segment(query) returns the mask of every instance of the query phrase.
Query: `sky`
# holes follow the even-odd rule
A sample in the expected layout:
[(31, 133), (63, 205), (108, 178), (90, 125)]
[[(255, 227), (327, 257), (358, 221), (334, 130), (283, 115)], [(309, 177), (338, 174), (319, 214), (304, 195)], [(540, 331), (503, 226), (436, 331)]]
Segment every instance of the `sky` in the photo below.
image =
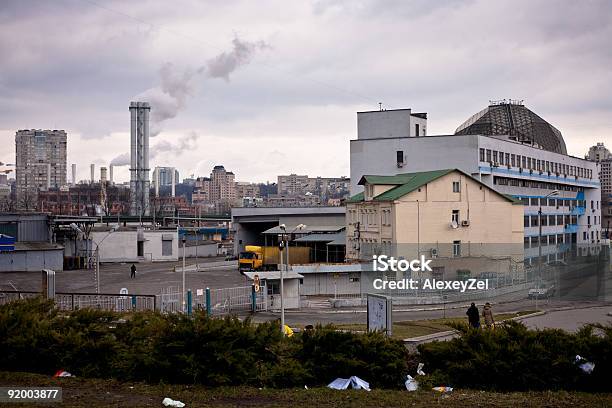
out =
[(498, 0), (437, 1), (421, 0), (212, 1), (196, 0), (126, 2), (119, 0), (0, 0), (0, 162), (15, 163), (14, 133), (18, 129), (65, 129), (68, 133), (68, 164), (77, 163), (77, 179), (88, 179), (90, 162), (98, 168), (115, 162), (115, 181), (128, 181), (130, 101), (149, 101), (152, 106), (151, 166), (176, 166), (182, 177), (208, 175), (215, 164), (235, 172), (237, 181), (274, 182), (279, 174), (293, 173), (327, 177), (349, 176), (349, 140), (356, 138), (356, 112), (365, 110), (402, 108), (428, 113), (428, 134), (451, 134), (468, 117), (486, 107), (490, 100), (517, 99), (562, 131), (569, 153), (581, 158), (596, 141), (612, 147), (612, 1)]

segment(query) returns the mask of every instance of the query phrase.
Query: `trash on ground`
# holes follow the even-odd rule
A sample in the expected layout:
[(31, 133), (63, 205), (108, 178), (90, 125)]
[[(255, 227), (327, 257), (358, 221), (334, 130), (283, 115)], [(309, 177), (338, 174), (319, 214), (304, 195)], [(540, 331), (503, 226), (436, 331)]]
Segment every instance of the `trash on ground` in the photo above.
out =
[(418, 383), (412, 376), (408, 375), (407, 374), (407, 378), (405, 382), (406, 389), (411, 392), (414, 391), (416, 391), (418, 388)]
[(284, 334), (288, 337), (289, 337), (293, 336), (294, 332), (288, 325), (284, 325)]
[(591, 374), (594, 369), (595, 365), (594, 363), (588, 361), (579, 355), (576, 355), (575, 363), (579, 364), (579, 368), (584, 372), (588, 374)]
[(70, 372), (63, 370), (58, 370), (54, 375), (53, 377), (55, 378), (62, 377), (75, 377)]
[(436, 387), (433, 387), (432, 390), (437, 391), (441, 393), (449, 393), (453, 391), (453, 389), (452, 387), (444, 386), (440, 386)]
[(363, 380), (356, 376), (351, 376), (349, 379), (338, 378), (331, 382), (328, 386), (328, 388), (339, 390), (343, 390), (348, 389), (349, 385), (354, 389), (364, 389), (370, 391), (369, 383)]
[(163, 399), (162, 404), (165, 406), (181, 408), (186, 406), (185, 405), (183, 402), (166, 397), (166, 398)]
[(424, 376), (425, 374), (422, 369), (423, 369), (424, 365), (424, 363), (419, 363), (417, 369), (417, 374), (420, 375)]

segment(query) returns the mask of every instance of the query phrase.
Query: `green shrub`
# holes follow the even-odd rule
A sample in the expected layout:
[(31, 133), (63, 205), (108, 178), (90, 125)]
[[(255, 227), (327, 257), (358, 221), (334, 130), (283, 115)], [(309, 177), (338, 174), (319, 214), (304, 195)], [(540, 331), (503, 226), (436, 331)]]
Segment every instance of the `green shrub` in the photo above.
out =
[[(572, 390), (612, 390), (610, 383), (604, 380), (610, 376), (610, 357), (612, 353), (612, 339), (610, 328), (603, 330), (604, 334), (600, 336), (594, 335), (592, 327), (587, 327), (575, 334), (556, 329), (536, 330), (528, 330), (522, 323), (509, 322), (499, 326), (494, 330), (473, 330), (462, 324), (455, 327), (461, 331), (461, 336), (446, 342), (435, 342), (418, 346), (420, 355), (427, 368), (432, 380), (446, 385), (504, 391), (561, 389)], [(592, 374), (583, 373), (574, 361), (577, 354), (595, 363), (595, 369)]]

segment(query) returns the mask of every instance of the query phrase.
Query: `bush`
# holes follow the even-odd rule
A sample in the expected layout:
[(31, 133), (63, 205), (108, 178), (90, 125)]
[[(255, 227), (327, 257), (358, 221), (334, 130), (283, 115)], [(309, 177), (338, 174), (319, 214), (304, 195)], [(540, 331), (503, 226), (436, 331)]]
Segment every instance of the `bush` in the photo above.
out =
[[(522, 323), (509, 322), (499, 326), (494, 330), (475, 330), (463, 325), (455, 325), (461, 332), (461, 337), (445, 342), (436, 342), (420, 345), (419, 351), (430, 375), (429, 381), (461, 387), (505, 391), (542, 390), (558, 389), (594, 391), (611, 391), (612, 387), (608, 380), (612, 374), (611, 370), (612, 342), (612, 329), (599, 326), (587, 326), (575, 334), (556, 329), (536, 330), (528, 330)], [(579, 355), (596, 364), (592, 374), (583, 373), (575, 362), (575, 355)], [(599, 334), (594, 333), (595, 329), (601, 330)]]
[(181, 315), (164, 315), (154, 312), (134, 313), (123, 319), (121, 315), (110, 312), (90, 310), (79, 310), (66, 315), (59, 315), (51, 302), (28, 300), (0, 306), (0, 370), (37, 372), (50, 374), (62, 368), (78, 376), (173, 383), (196, 383), (208, 385), (250, 385), (280, 387), (327, 384), (339, 376), (357, 375), (371, 382), (373, 386), (388, 388), (401, 385), (406, 373), (408, 353), (401, 342), (387, 338), (380, 333), (356, 334), (336, 331), (331, 327), (318, 327), (313, 331), (287, 338), (281, 335), (279, 323), (275, 322), (253, 325), (249, 319), (242, 321), (232, 316), (222, 319), (210, 318), (204, 313), (197, 313), (192, 317)]

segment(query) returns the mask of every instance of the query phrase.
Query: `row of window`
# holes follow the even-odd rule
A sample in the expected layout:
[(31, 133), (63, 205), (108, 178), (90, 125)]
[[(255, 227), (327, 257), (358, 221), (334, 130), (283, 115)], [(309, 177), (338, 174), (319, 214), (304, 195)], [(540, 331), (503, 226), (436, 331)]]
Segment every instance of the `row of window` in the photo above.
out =
[(543, 235), (540, 237), (537, 236), (527, 237), (524, 238), (524, 249), (532, 248), (536, 248), (539, 246), (538, 241), (539, 237), (542, 246), (563, 244), (565, 242), (570, 243), (570, 238), (568, 233), (564, 239), (564, 234), (555, 234), (551, 235)]
[(502, 177), (494, 176), (494, 184), (507, 186), (508, 185), (516, 187), (522, 187), (538, 189), (565, 191), (579, 192), (584, 191), (583, 187), (565, 184), (544, 182), (539, 181), (511, 178)]
[[(559, 225), (561, 226), (569, 224), (577, 225), (577, 215), (542, 215), (541, 220), (542, 226), (552, 226)], [(539, 216), (537, 215), (524, 216), (524, 227), (534, 227), (539, 226)], [(589, 219), (590, 222), (590, 216)]]
[(560, 174), (592, 179), (592, 170), (580, 167), (554, 162), (537, 159), (525, 156), (488, 149), (480, 148), (480, 161), (496, 164), (533, 170), (537, 171), (554, 173), (558, 175)]
[[(560, 199), (540, 197), (522, 197), (520, 199), (524, 206), (545, 206), (554, 207), (558, 209), (561, 207), (567, 207), (571, 208), (582, 207), (586, 207), (586, 200), (564, 199)], [(594, 209), (596, 208), (599, 209), (599, 201), (595, 201), (591, 200), (591, 208)]]

